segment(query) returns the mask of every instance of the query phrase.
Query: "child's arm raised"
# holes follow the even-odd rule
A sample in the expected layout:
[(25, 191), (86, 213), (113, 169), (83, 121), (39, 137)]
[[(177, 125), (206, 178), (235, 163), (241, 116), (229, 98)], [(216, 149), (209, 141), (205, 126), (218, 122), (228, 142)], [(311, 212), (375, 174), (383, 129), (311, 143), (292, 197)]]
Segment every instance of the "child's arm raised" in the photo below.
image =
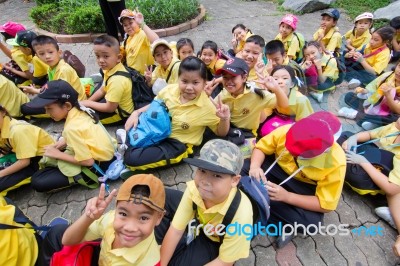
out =
[(276, 95), (276, 103), (278, 107), (282, 108), (286, 108), (289, 106), (288, 99), (288, 98), (284, 91), (280, 89), (278, 84), (276, 80), (273, 77), (269, 76), (265, 78), (265, 82), (264, 80), (263, 83), (267, 88), (269, 90)]
[(212, 99), (212, 97), (209, 97), (212, 103), (213, 103), (217, 110), (216, 114), (220, 119), (220, 121), (217, 128), (217, 132), (216, 134), (221, 137), (225, 137), (227, 134), (229, 130), (230, 126), (230, 110), (228, 106), (222, 103), (221, 96), (219, 95), (217, 100)]
[(162, 243), (160, 252), (161, 254), (161, 266), (165, 266), (169, 263), (176, 248), (178, 243), (182, 237), (184, 233), (184, 230), (179, 230), (173, 227), (171, 224), (166, 234)]
[(159, 36), (150, 28), (145, 24), (143, 14), (141, 13), (136, 9), (137, 14), (136, 15), (135, 20), (143, 31), (144, 31), (150, 43), (152, 43), (156, 40), (159, 39)]
[(105, 186), (103, 183), (100, 187), (100, 189), (98, 197), (93, 198), (88, 201), (85, 209), (85, 213), (75, 222), (70, 226), (66, 230), (62, 238), (62, 245), (74, 245), (80, 243), (83, 239), (90, 225), (96, 220), (100, 218), (103, 214), (105, 210), (112, 200), (115, 195), (118, 192), (114, 189), (106, 199), (105, 194)]

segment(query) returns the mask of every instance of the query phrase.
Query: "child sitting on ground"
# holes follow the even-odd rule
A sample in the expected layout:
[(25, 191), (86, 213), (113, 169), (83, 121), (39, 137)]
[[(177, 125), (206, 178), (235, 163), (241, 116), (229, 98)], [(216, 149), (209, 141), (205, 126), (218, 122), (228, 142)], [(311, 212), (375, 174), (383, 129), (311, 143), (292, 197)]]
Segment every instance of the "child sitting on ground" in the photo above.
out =
[(226, 234), (222, 236), (214, 232), (209, 234), (202, 227), (199, 231), (192, 227), (186, 232), (187, 226), (195, 226), (199, 224), (216, 229), (218, 225), (222, 224), (230, 207), (234, 202), (235, 198), (240, 197), (238, 205), (230, 224), (253, 225), (253, 214), (251, 202), (246, 195), (237, 188), (241, 177), (239, 173), (243, 163), (243, 158), (239, 149), (235, 144), (222, 140), (211, 140), (204, 145), (200, 152), (200, 157), (195, 159), (185, 159), (186, 162), (198, 168), (192, 181), (187, 182), (187, 188), (184, 193), (176, 190), (166, 190), (166, 208), (167, 214), (156, 231), (157, 241), (162, 242), (161, 249), (161, 265), (232, 265), (239, 259), (249, 257), (250, 239), (244, 234)]
[(132, 68), (138, 71), (143, 75), (145, 71), (146, 67), (154, 64), (154, 59), (151, 53), (150, 47), (152, 42), (153, 42), (159, 38), (157, 34), (153, 31), (145, 24), (143, 16), (140, 12), (126, 9), (121, 12), (121, 14), (118, 19), (128, 37), (124, 40), (122, 49), (123, 49), (125, 56), (124, 60), (127, 66)]
[[(123, 183), (117, 192), (115, 188), (106, 198), (105, 185), (101, 185), (98, 197), (94, 197), (88, 201), (84, 212), (80, 218), (67, 228), (63, 226), (55, 226), (51, 228), (43, 242), (41, 258), (44, 264), (48, 264), (54, 252), (61, 250), (63, 245), (75, 245), (87, 241), (102, 239), (98, 256), (91, 256), (92, 265), (160, 265), (160, 251), (154, 235), (154, 229), (160, 222), (164, 214), (165, 196), (165, 189), (161, 180), (150, 174), (133, 175)], [(115, 196), (116, 196), (116, 209), (104, 213)]]
[(393, 37), (392, 46), (392, 57), (390, 62), (395, 62), (400, 59), (400, 16), (397, 16), (390, 21), (390, 26), (396, 30), (396, 33), (394, 39)]
[(36, 56), (32, 44), (33, 40), (38, 36), (32, 31), (28, 30), (23, 31), (18, 31), (14, 39), (8, 39), (7, 44), (11, 45), (15, 48), (11, 50), (10, 49), (9, 54), (11, 54), (12, 61), (10, 62), (15, 62), (17, 66), (6, 64), (3, 65), (4, 69), (11, 72), (19, 77), (19, 79), (12, 80), (18, 85), (27, 85), (32, 83), (41, 86), (47, 82), (47, 72), (48, 66), (41, 60)]
[[(322, 223), (324, 214), (336, 209), (340, 200), (346, 169), (346, 159), (344, 151), (335, 141), (339, 136), (341, 126), (339, 120), (332, 114), (328, 112), (317, 112), (298, 121), (293, 125), (287, 125), (279, 127), (258, 141), (250, 159), (246, 160), (241, 172), (242, 175), (249, 175), (263, 182), (266, 186), (271, 200), (270, 205), (271, 215), (267, 223), (280, 227), (285, 224), (301, 224), (308, 228), (318, 228), (318, 224)], [(278, 237), (276, 243), (278, 248), (285, 246), (295, 235), (293, 231)], [(269, 172), (265, 172), (267, 168), (271, 168)]]
[(20, 108), (22, 104), (29, 102), (28, 96), (19, 89), (13, 82), (2, 75), (0, 75), (0, 105), (4, 107), (8, 112), (11, 117), (21, 117), (22, 115)]
[(275, 38), (275, 40), (280, 40), (284, 45), (284, 50), (286, 54), (289, 58), (291, 60), (296, 60), (301, 48), (300, 45), (298, 37), (296, 37), (294, 32), (296, 31), (297, 25), (298, 20), (297, 17), (291, 14), (286, 14), (282, 19), (279, 26), (279, 33)]
[(268, 42), (265, 47), (265, 51), (266, 57), (268, 61), (267, 68), (268, 73), (271, 75), (272, 70), (277, 66), (281, 65), (285, 65), (289, 66), (294, 70), (296, 78), (298, 79), (298, 86), (301, 91), (305, 93), (307, 88), (306, 84), (306, 80), (305, 76), (304, 71), (299, 64), (292, 60), (288, 57), (285, 51), (284, 44), (279, 40), (273, 40)]
[(49, 81), (38, 96), (28, 103), (29, 107), (45, 108), (47, 113), (53, 120), (58, 121), (65, 120), (64, 129), (61, 137), (56, 144), (45, 147), (44, 155), (48, 157), (43, 163), (42, 168), (32, 176), (32, 186), (36, 191), (45, 192), (65, 188), (77, 183), (79, 179), (97, 178), (97, 170), (92, 166), (96, 163), (105, 172), (114, 157), (114, 141), (103, 126), (99, 123), (94, 111), (79, 104), (78, 99), (78, 94), (69, 83), (63, 80), (56, 80), (54, 81)]
[[(190, 38), (182, 38), (177, 41), (175, 47), (177, 49), (173, 49), (174, 56), (178, 58), (178, 59), (182, 61), (183, 60), (187, 57), (190, 56), (194, 56), (194, 45)], [(172, 49), (172, 42), (170, 45)]]
[[(74, 69), (67, 63), (62, 59), (62, 52), (59, 48), (57, 41), (53, 38), (48, 36), (42, 35), (38, 35), (32, 42), (32, 46), (39, 59), (46, 63), (48, 66), (48, 80), (50, 81), (59, 79), (64, 80), (70, 84), (76, 90), (79, 95), (78, 100), (86, 100), (86, 95), (85, 90), (80, 80), (78, 75)], [(30, 108), (26, 105), (21, 106), (21, 111), (25, 116), (30, 115), (37, 115), (46, 113), (43, 108), (38, 109), (34, 109)], [(40, 89), (32, 86), (28, 86), (22, 87), (25, 93), (32, 94), (40, 94)]]
[[(139, 147), (129, 147), (124, 154), (124, 163), (132, 170), (143, 170), (181, 162), (185, 158), (191, 155), (194, 147), (198, 146), (202, 143), (204, 131), (209, 128), (218, 136), (225, 137), (229, 129), (230, 117), (229, 107), (218, 101), (212, 103), (204, 90), (207, 80), (206, 67), (203, 61), (196, 57), (190, 56), (185, 59), (179, 66), (179, 83), (168, 85), (160, 91), (156, 98), (164, 102), (171, 116), (171, 135), (157, 144), (143, 148)], [(125, 124), (125, 128), (127, 131), (138, 124), (139, 115), (148, 109), (149, 105), (145, 107), (135, 110)]]
[(358, 125), (362, 126), (366, 130), (370, 130), (377, 127), (386, 125), (395, 121), (396, 121), (400, 114), (400, 61), (398, 61), (393, 72), (388, 72), (381, 75), (367, 85), (365, 89), (360, 87), (356, 88), (355, 92), (350, 92), (346, 93), (344, 100), (351, 108), (343, 107), (339, 110), (338, 115), (350, 119), (355, 119)]
[(354, 26), (352, 30), (350, 30), (343, 36), (345, 40), (345, 45), (348, 51), (360, 50), (363, 46), (368, 44), (371, 38), (371, 33), (370, 33), (373, 23), (373, 13), (365, 12), (356, 17), (354, 21)]
[(302, 65), (305, 73), (308, 89), (309, 87), (309, 94), (318, 102), (322, 102), (323, 98), (323, 92), (328, 91), (335, 89), (334, 81), (338, 78), (339, 74), (337, 63), (334, 57), (330, 54), (325, 54), (319, 42), (312, 41), (305, 44), (304, 49), (304, 56), (305, 60)]
[(361, 50), (356, 50), (348, 52), (345, 56), (346, 62), (346, 74), (345, 79), (350, 82), (348, 83), (349, 89), (353, 89), (361, 85), (365, 86), (373, 80), (385, 70), (390, 60), (390, 50), (387, 45), (391, 43), (395, 32), (393, 28), (386, 26), (379, 29), (373, 32), (369, 43), (361, 48)]
[(248, 38), (253, 35), (253, 34), (250, 29), (249, 29), (245, 26), (242, 24), (236, 24), (232, 29), (232, 33), (233, 37), (231, 41), (231, 42), (233, 49), (228, 50), (228, 53), (233, 56), (234, 56), (242, 50), (247, 39)]
[(340, 18), (340, 12), (336, 9), (331, 8), (321, 14), (322, 17), (321, 20), (320, 28), (314, 33), (313, 37), (314, 41), (319, 42), (322, 49), (325, 53), (329, 53), (333, 55), (340, 56), (340, 50), (342, 41), (342, 37), (337, 26), (338, 19)]
[[(344, 132), (338, 141), (346, 152), (348, 167), (345, 181), (353, 190), (362, 195), (366, 194), (370, 194), (374, 195), (378, 193), (385, 194), (389, 207), (379, 207), (375, 209), (376, 214), (382, 218), (399, 231), (400, 229), (400, 215), (399, 211), (400, 193), (400, 181), (399, 177), (400, 165), (400, 117), (397, 121), (383, 127), (380, 127), (370, 131), (365, 131), (354, 134), (351, 132)], [(396, 256), (400, 256), (400, 237), (397, 237), (393, 249)], [(374, 140), (374, 143), (369, 142)]]
[[(162, 82), (164, 88), (168, 84), (178, 84), (178, 72), (179, 66), (181, 61), (173, 56), (173, 52), (169, 44), (165, 39), (159, 39), (153, 43), (151, 47), (151, 50), (157, 65), (153, 71), (152, 66), (148, 66), (147, 70), (145, 72), (145, 76), (147, 84), (151, 87), (157, 82)], [(162, 88), (157, 88), (157, 92)], [(159, 79), (159, 81), (156, 80)]]
[(39, 168), (38, 162), (46, 152), (46, 146), (54, 144), (54, 141), (50, 135), (44, 130), (36, 126), (30, 124), (24, 121), (19, 121), (11, 118), (6, 109), (0, 105), (0, 155), (5, 156), (15, 154), (15, 161), (10, 161), (10, 165), (6, 167), (1, 167), (0, 174), (0, 194), (4, 196), (9, 190), (15, 189), (31, 182), (31, 177)]
[(101, 35), (94, 40), (94, 51), (98, 65), (104, 73), (103, 82), (103, 86), (99, 89), (87, 100), (80, 102), (85, 106), (93, 109), (98, 112), (102, 124), (115, 125), (123, 124), (132, 112), (133, 112), (134, 108), (132, 96), (132, 81), (130, 77), (120, 75), (116, 72), (128, 72), (125, 67), (121, 62), (122, 55), (120, 54), (119, 41), (110, 35)]

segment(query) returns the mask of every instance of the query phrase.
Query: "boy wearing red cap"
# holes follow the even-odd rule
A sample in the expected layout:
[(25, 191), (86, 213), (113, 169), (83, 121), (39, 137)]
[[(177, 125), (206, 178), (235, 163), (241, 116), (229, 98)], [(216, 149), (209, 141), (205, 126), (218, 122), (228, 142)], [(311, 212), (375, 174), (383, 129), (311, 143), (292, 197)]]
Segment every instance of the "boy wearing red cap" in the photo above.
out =
[[(91, 241), (101, 238), (100, 253), (98, 258), (92, 255), (92, 261), (98, 259), (98, 265), (139, 265), (150, 266), (159, 265), (160, 259), (160, 254), (159, 247), (155, 239), (154, 230), (155, 226), (159, 224), (164, 214), (165, 196), (165, 191), (164, 186), (161, 180), (150, 174), (141, 174), (132, 176), (123, 183), (117, 192), (115, 189), (106, 198), (104, 183), (100, 189), (99, 196), (89, 200), (86, 206), (85, 211), (79, 219), (67, 228), (64, 226), (55, 226), (47, 234), (43, 244), (42, 258), (45, 264), (49, 261), (53, 253), (61, 250), (62, 245), (75, 245), (87, 241)], [(103, 214), (115, 195), (116, 195), (116, 209)]]
[[(333, 114), (325, 112), (318, 112), (296, 122), (293, 126), (288, 125), (280, 127), (264, 137), (257, 143), (250, 160), (244, 166), (241, 174), (252, 176), (266, 184), (271, 201), (271, 218), (267, 221), (271, 224), (301, 224), (305, 226), (322, 224), (324, 214), (336, 209), (339, 201), (343, 186), (346, 167), (346, 160), (345, 155), (339, 144), (335, 143), (335, 135), (339, 135), (340, 123)], [(278, 238), (276, 243), (279, 248), (287, 244), (294, 235)], [(275, 164), (265, 176), (263, 171)]]
[(298, 19), (297, 17), (291, 14), (286, 14), (282, 19), (279, 26), (279, 33), (275, 38), (275, 40), (280, 40), (284, 44), (285, 50), (289, 59), (294, 60), (296, 60), (296, 54), (300, 52), (300, 46), (299, 39), (295, 36), (294, 32), (295, 32), (297, 27)]

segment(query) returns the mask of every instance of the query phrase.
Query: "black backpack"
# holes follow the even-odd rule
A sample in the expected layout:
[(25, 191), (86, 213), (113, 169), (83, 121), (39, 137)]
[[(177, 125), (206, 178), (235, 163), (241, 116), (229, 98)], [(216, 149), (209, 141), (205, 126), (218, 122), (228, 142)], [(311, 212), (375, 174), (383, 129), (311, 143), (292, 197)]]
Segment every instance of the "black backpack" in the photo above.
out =
[(334, 81), (333, 82), (334, 85), (338, 85), (342, 83), (343, 82), (346, 75), (346, 67), (343, 59), (342, 61), (340, 57), (331, 57), (328, 61), (326, 65), (328, 65), (330, 61), (332, 58), (336, 61), (338, 70), (339, 72), (338, 78)]
[[(112, 77), (116, 75), (124, 76), (125, 77), (131, 79), (132, 83), (132, 100), (134, 104), (134, 110), (139, 109), (151, 103), (155, 96), (153, 93), (151, 88), (147, 85), (145, 77), (136, 70), (132, 68), (125, 66), (127, 72), (122, 71), (118, 71), (109, 77), (105, 82), (105, 86), (107, 86), (108, 80)], [(118, 110), (124, 113), (129, 116), (124, 110)]]

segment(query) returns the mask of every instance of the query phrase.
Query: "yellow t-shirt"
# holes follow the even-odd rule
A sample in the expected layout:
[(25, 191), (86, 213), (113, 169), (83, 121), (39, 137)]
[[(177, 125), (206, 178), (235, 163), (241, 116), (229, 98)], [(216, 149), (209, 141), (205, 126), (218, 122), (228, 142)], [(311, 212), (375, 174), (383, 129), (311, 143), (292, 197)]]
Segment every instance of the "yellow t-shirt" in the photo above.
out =
[(226, 60), (221, 59), (217, 59), (217, 58), (211, 62), (207, 67), (214, 76), (215, 74), (215, 72), (219, 69), (221, 69), (224, 65), (226, 61)]
[(34, 68), (33, 76), (39, 78), (47, 75), (49, 66), (41, 60), (36, 56), (35, 55), (32, 59), (33, 68)]
[(353, 34), (353, 30), (349, 30), (344, 36), (346, 40), (350, 40), (350, 43), (355, 49), (360, 50), (363, 46), (368, 44), (371, 38), (371, 33), (367, 30), (361, 35), (357, 37)]
[(156, 98), (164, 101), (168, 109), (172, 119), (172, 132), (170, 137), (178, 140), (185, 144), (200, 145), (206, 127), (208, 127), (215, 133), (220, 120), (216, 115), (216, 109), (212, 102), (209, 99), (205, 92), (203, 92), (195, 99), (184, 104), (181, 103), (180, 98), (180, 90), (178, 84), (173, 84), (167, 86), (160, 91)]
[(54, 140), (52, 138), (47, 132), (40, 128), (36, 126), (30, 124), (24, 121), (19, 121), (5, 116), (3, 122), (1, 129), (1, 134), (0, 145), (1, 149), (8, 152), (13, 151), (16, 155), (17, 159), (21, 159), (32, 158), (38, 156), (42, 156), (44, 153), (44, 147), (50, 145), (54, 144)]
[[(207, 209), (193, 180), (186, 183), (187, 184), (187, 188), (184, 193), (173, 219), (172, 224), (173, 227), (179, 230), (185, 230), (189, 223), (194, 217), (193, 203), (197, 204), (197, 211), (199, 214), (200, 223), (205, 223), (215, 225), (222, 224), (223, 219), (232, 202), (238, 188), (232, 188), (228, 196), (225, 201)], [(226, 234), (219, 249), (219, 253), (218, 258), (224, 262), (231, 263), (243, 258), (247, 258), (249, 254), (250, 242), (245, 234), (233, 234), (235, 235)], [(244, 193), (241, 192), (241, 200), (235, 215), (232, 220), (231, 225), (236, 223), (242, 225), (248, 224), (253, 225), (253, 214), (251, 202)], [(219, 235), (208, 236), (212, 241), (219, 242)]]
[[(105, 99), (109, 102), (113, 102), (118, 103), (120, 108), (127, 113), (130, 114), (133, 112), (134, 108), (132, 97), (132, 79), (118, 75), (110, 77), (118, 71), (127, 72), (125, 68), (122, 63), (118, 63), (115, 67), (110, 70), (104, 72), (104, 81), (107, 81), (107, 85), (104, 87), (105, 95)], [(119, 114), (123, 117), (127, 116), (124, 114)]]
[[(316, 185), (316, 196), (318, 197), (321, 207), (327, 210), (335, 210), (339, 201), (343, 186), (346, 169), (346, 157), (344, 152), (340, 145), (335, 142), (330, 150), (316, 157), (306, 160), (297, 159), (298, 166), (306, 166), (294, 178), (302, 182)], [(274, 154), (276, 158), (284, 151), (285, 151), (278, 162), (279, 166), (289, 175), (298, 169), (295, 159), (285, 148), (286, 134), (292, 125), (286, 125), (276, 129), (258, 141), (255, 147), (267, 155), (271, 155)]]
[(66, 63), (62, 58), (54, 69), (49, 69), (49, 73), (54, 71), (54, 75), (49, 74), (49, 81), (52, 80), (56, 80), (60, 79), (65, 81), (69, 83), (78, 93), (79, 94), (78, 99), (79, 100), (86, 100), (87, 98), (84, 87), (83, 87), (81, 82), (80, 81), (79, 77), (74, 69), (67, 63)]
[(144, 265), (153, 266), (160, 262), (160, 250), (153, 233), (145, 239), (134, 246), (130, 248), (123, 248), (113, 249), (112, 245), (115, 239), (115, 232), (113, 227), (113, 223), (115, 215), (115, 210), (108, 212), (92, 223), (89, 227), (84, 237), (83, 241), (92, 241), (100, 238), (102, 239), (100, 248), (99, 263), (100, 266), (122, 265), (131, 265), (140, 266)]
[[(337, 79), (339, 76), (339, 72), (335, 58), (330, 55), (324, 54), (323, 53), (321, 60), (321, 64), (323, 75), (324, 76), (331, 79), (333, 81), (337, 80)], [(335, 85), (324, 90), (322, 91), (327, 91), (331, 90), (335, 88)], [(311, 89), (312, 89), (312, 87), (308, 87)], [(318, 90), (321, 91), (323, 90)]]
[(308, 116), (314, 112), (308, 97), (304, 96), (301, 92), (299, 92), (297, 87), (295, 87), (291, 89), (291, 90), (288, 97), (289, 104), (289, 108), (281, 108), (277, 107), (276, 109), (277, 109), (279, 113), (295, 117), (295, 121), (297, 121)]
[(379, 141), (378, 146), (382, 147), (382, 148), (395, 154), (393, 161), (393, 168), (389, 174), (389, 181), (399, 186), (400, 186), (400, 146), (394, 147), (389, 146), (394, 143), (398, 135), (390, 137), (383, 138), (388, 135), (399, 131), (396, 126), (396, 122), (391, 123), (391, 124), (381, 127), (375, 129), (370, 132), (371, 139), (381, 138)]
[(127, 37), (125, 49), (127, 66), (135, 69), (143, 75), (145, 71), (145, 65), (149, 66), (154, 64), (154, 59), (151, 52), (150, 45), (151, 45), (145, 33), (142, 29), (138, 29), (140, 30), (134, 34), (135, 35)]
[[(38, 246), (37, 241), (35, 237), (33, 229), (25, 228), (18, 229), (1, 230), (1, 235), (0, 248), (2, 256), (1, 261), (1, 265), (12, 265), (31, 266), (35, 265), (37, 259), (38, 253)], [(15, 208), (9, 205), (1, 195), (0, 197), (0, 204), (1, 208), (0, 223), (4, 224), (13, 225), (20, 227), (24, 227), (25, 226), (14, 221)]]
[[(341, 47), (342, 36), (341, 35), (339, 32), (339, 28), (335, 27), (329, 30), (327, 34), (325, 34), (321, 41), (324, 45), (326, 50), (330, 51), (331, 52), (335, 52), (336, 49), (340, 49)], [(315, 40), (317, 40), (320, 32), (324, 33), (324, 30), (320, 28), (314, 33), (313, 38)]]
[[(381, 74), (384, 71), (388, 64), (390, 60), (390, 49), (387, 47), (378, 53), (366, 58), (366, 62), (374, 69), (377, 75)], [(373, 49), (372, 50), (369, 43), (365, 48), (364, 52), (364, 56), (374, 52), (382, 47), (383, 46)]]
[(251, 36), (254, 35), (254, 34), (249, 31), (246, 34), (245, 38), (239, 42), (236, 48), (236, 53), (237, 53), (243, 50), (245, 44), (247, 39)]
[(96, 125), (93, 121), (87, 114), (74, 107), (69, 112), (64, 126), (64, 130), (62, 134), (69, 148), (71, 148), (74, 152), (74, 158), (78, 161), (84, 161), (92, 158), (96, 161), (108, 161), (112, 159), (114, 155), (114, 140), (109, 135), (99, 121)]
[[(251, 68), (253, 69), (250, 69), (247, 80), (249, 82), (258, 80), (259, 78), (258, 76), (255, 68)], [(269, 76), (269, 74), (266, 68), (264, 68), (262, 73), (263, 77), (265, 77)], [(257, 86), (260, 84), (256, 84)]]
[(29, 64), (32, 60), (32, 56), (30, 54), (29, 56), (24, 54), (23, 52), (16, 47), (14, 47), (11, 51), (12, 60), (14, 60), (21, 69), (24, 72), (30, 70), (29, 68)]
[[(172, 60), (167, 69), (163, 69), (160, 65), (156, 66), (152, 74), (152, 78), (151, 83), (152, 84), (159, 78), (166, 80), (168, 84), (177, 84), (178, 82), (178, 74), (180, 63), (179, 59), (173, 57)], [(167, 80), (168, 76), (171, 71), (171, 74), (168, 81)]]
[(9, 113), (12, 117), (21, 117), (22, 115), (20, 108), (21, 105), (26, 103), (30, 101), (29, 100), (28, 96), (24, 93), (11, 81), (4, 76), (0, 74), (0, 103)]
[(284, 40), (282, 37), (280, 33), (275, 37), (275, 40), (280, 40), (284, 44), (284, 48), (287, 54), (287, 56), (293, 56), (293, 59), (291, 60), (295, 60), (296, 58), (296, 53), (300, 52), (300, 44), (298, 38), (291, 32)]
[(259, 126), (261, 113), (265, 108), (270, 108), (272, 109), (276, 107), (276, 95), (264, 90), (260, 91), (265, 95), (263, 99), (255, 93), (246, 87), (243, 93), (239, 95), (235, 98), (225, 89), (216, 97), (220, 96), (223, 103), (229, 106), (231, 114), (231, 123), (239, 128), (243, 128), (252, 130), (255, 136), (257, 130)]

